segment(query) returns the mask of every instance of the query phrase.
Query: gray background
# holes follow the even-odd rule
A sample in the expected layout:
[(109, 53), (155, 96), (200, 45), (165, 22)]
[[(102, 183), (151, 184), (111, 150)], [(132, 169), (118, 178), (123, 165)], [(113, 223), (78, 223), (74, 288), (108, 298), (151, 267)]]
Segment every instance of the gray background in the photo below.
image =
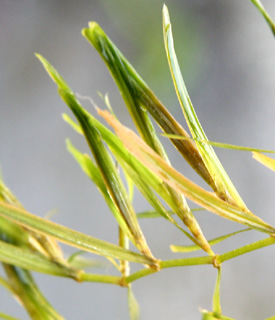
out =
[[(56, 92), (55, 86), (32, 53), (38, 52), (45, 56), (60, 72), (77, 93), (90, 96), (103, 107), (96, 91), (109, 94), (112, 105), (123, 123), (132, 126), (122, 101), (105, 66), (96, 52), (79, 33), (93, 19), (99, 23), (179, 121), (186, 126), (175, 95), (164, 51), (161, 20), (162, 1), (157, 0), (47, 1), (24, 0), (18, 1), (0, 0), (0, 160), (5, 182), (29, 211), (41, 216), (55, 208), (59, 213), (53, 217), (54, 221), (110, 242), (117, 242), (116, 224), (96, 189), (81, 171), (65, 148), (64, 140), (68, 136), (79, 149), (87, 151), (86, 144), (61, 120), (61, 113), (68, 111)], [(275, 97), (274, 93), (275, 41), (265, 22), (250, 1), (195, 0), (167, 1), (173, 26), (176, 49), (189, 93), (209, 140), (263, 148), (275, 149), (274, 139)], [(202, 267), (170, 269), (134, 283), (133, 288), (141, 308), (141, 319), (200, 319), (199, 308), (211, 309), (211, 299), (216, 273), (212, 267)], [(223, 264), (222, 303), (224, 314), (239, 319), (259, 320), (275, 314), (274, 248), (270, 247)], [(45, 295), (66, 319), (128, 319), (126, 290), (113, 286), (85, 283), (79, 284), (69, 280), (34, 274), (35, 278)], [(248, 207), (266, 221), (274, 225), (274, 174), (254, 161), (249, 153), (226, 150), (217, 150), (218, 155)], [(160, 219), (140, 222), (155, 256), (165, 259), (183, 256), (169, 253), (169, 244), (189, 243), (174, 228)], [(207, 237), (211, 238), (239, 229), (237, 225), (205, 212), (198, 214), (198, 219)], [(22, 319), (29, 319), (17, 302), (10, 297), (4, 289), (0, 288), (0, 310)], [(261, 238), (261, 234), (252, 232), (226, 242), (215, 249), (218, 254)], [(166, 142), (173, 164), (188, 177), (205, 187), (201, 179), (194, 174), (176, 153), (174, 149)], [(137, 192), (134, 203), (137, 211), (150, 209)], [(264, 5), (275, 18), (275, 2), (266, 0)], [(67, 255), (73, 251), (69, 248), (63, 247)], [(85, 106), (93, 111), (90, 105), (84, 101)]]

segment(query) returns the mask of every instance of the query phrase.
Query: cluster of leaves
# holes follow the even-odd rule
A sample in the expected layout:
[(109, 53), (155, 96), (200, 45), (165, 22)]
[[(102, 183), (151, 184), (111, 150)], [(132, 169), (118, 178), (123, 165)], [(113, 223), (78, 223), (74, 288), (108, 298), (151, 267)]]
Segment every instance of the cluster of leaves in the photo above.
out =
[[(139, 310), (131, 288), (131, 282), (165, 268), (205, 264), (212, 265), (219, 270), (213, 298), (213, 311), (202, 310), (203, 319), (231, 319), (222, 315), (219, 292), (222, 263), (237, 256), (275, 243), (275, 228), (251, 212), (245, 205), (217, 157), (212, 146), (253, 151), (256, 159), (275, 170), (274, 160), (258, 152), (272, 152), (272, 151), (238, 147), (208, 141), (197, 117), (182, 77), (174, 48), (171, 24), (167, 7), (163, 8), (163, 31), (165, 47), (172, 77), (178, 98), (191, 133), (192, 139), (188, 134), (163, 105), (97, 23), (91, 22), (88, 28), (83, 30), (83, 35), (97, 50), (106, 64), (118, 87), (140, 136), (121, 124), (114, 114), (106, 96), (105, 101), (109, 110), (101, 110), (95, 106), (98, 113), (114, 130), (113, 132), (82, 107), (76, 96), (61, 76), (46, 59), (37, 54), (44, 67), (58, 87), (58, 93), (72, 111), (78, 122), (77, 124), (66, 114), (62, 117), (80, 134), (84, 135), (93, 156), (81, 153), (67, 139), (67, 147), (82, 169), (98, 188), (105, 200), (119, 227), (119, 245), (106, 242), (56, 224), (27, 212), (1, 180), (0, 184), (0, 256), (7, 278), (0, 278), (0, 283), (19, 299), (32, 319), (63, 319), (46, 300), (37, 287), (29, 271), (35, 271), (57, 276), (69, 277), (79, 281), (101, 282), (123, 286), (128, 288), (129, 307), (131, 319), (138, 319)], [(202, 249), (207, 255), (191, 258), (184, 258), (164, 261), (154, 256), (146, 241), (138, 220), (143, 218), (162, 217), (171, 223), (193, 242), (192, 246), (170, 246), (173, 252), (188, 252)], [(208, 241), (204, 235), (186, 199), (191, 200), (202, 208), (222, 217), (247, 226), (246, 229)], [(149, 114), (163, 131), (163, 135), (169, 138), (178, 151), (190, 165), (205, 180), (214, 192), (207, 191), (186, 178), (172, 166), (155, 130)], [(65, 243), (82, 251), (97, 254), (107, 258), (119, 272), (121, 276), (92, 274), (85, 271), (78, 252), (68, 259), (65, 258), (56, 241)], [(252, 229), (269, 235), (265, 239), (217, 256), (212, 249), (213, 245), (237, 233)], [(132, 203), (134, 186), (138, 188), (154, 210), (136, 214)], [(258, 0), (253, 2), (262, 13), (274, 32), (274, 24)], [(130, 262), (141, 264), (141, 269), (133, 274), (130, 270)], [(121, 170), (126, 178), (128, 185), (128, 191), (121, 178)], [(129, 241), (136, 247), (137, 252), (129, 249)], [(15, 319), (6, 315), (0, 314), (3, 319)]]

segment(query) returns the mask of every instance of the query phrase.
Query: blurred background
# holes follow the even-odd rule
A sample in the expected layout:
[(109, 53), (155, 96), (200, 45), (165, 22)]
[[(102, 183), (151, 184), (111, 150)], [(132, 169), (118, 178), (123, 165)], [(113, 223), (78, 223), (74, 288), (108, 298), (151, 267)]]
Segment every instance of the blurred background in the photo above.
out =
[[(100, 0), (56, 1), (26, 0), (16, 1), (0, 0), (0, 161), (4, 181), (29, 211), (43, 217), (51, 210), (57, 211), (53, 221), (110, 242), (117, 243), (117, 228), (113, 217), (96, 189), (67, 152), (64, 141), (68, 136), (81, 151), (88, 151), (84, 139), (76, 135), (61, 118), (61, 114), (69, 111), (56, 93), (56, 87), (33, 54), (38, 51), (53, 64), (78, 94), (91, 96), (101, 107), (105, 107), (97, 92), (108, 93), (114, 110), (124, 124), (133, 127), (122, 100), (104, 64), (96, 52), (81, 35), (81, 31), (92, 19), (98, 22), (174, 116), (187, 128), (175, 94), (168, 67), (162, 37), (162, 0)], [(275, 81), (275, 41), (265, 21), (250, 1), (192, 0), (166, 0), (172, 22), (176, 51), (191, 99), (209, 140), (260, 148), (275, 149), (274, 137), (275, 101), (274, 87)], [(141, 319), (200, 319), (199, 308), (211, 309), (212, 295), (217, 271), (207, 265), (191, 268), (168, 269), (133, 283), (133, 289), (141, 308)], [(274, 247), (269, 247), (224, 263), (221, 296), (224, 315), (238, 319), (260, 320), (275, 315)], [(129, 319), (127, 305), (126, 290), (112, 285), (81, 283), (34, 273), (39, 286), (48, 299), (66, 319)], [(216, 149), (221, 161), (248, 207), (266, 221), (275, 225), (274, 210), (275, 175), (254, 161), (249, 152)], [(155, 256), (163, 259), (183, 257), (183, 254), (170, 254), (169, 244), (188, 244), (187, 240), (171, 226), (160, 219), (140, 222)], [(207, 212), (200, 212), (197, 217), (208, 239), (240, 229), (239, 225), (224, 220)], [(29, 319), (23, 309), (4, 289), (0, 287), (0, 311), (22, 319)], [(262, 234), (251, 232), (226, 241), (215, 249), (218, 254), (262, 238)], [(192, 172), (164, 138), (172, 162), (184, 175), (207, 188), (198, 176)], [(137, 192), (134, 201), (136, 212), (151, 209)], [(263, 0), (266, 9), (275, 19), (275, 1)], [(84, 100), (83, 105), (93, 113), (93, 107)], [(73, 252), (70, 248), (63, 247), (67, 255)], [(104, 273), (113, 272), (105, 267)]]

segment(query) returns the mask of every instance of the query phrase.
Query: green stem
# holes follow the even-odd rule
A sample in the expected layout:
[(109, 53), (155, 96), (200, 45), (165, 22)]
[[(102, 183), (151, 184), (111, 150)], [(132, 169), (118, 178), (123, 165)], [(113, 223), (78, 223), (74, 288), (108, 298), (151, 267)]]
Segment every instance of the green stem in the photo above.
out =
[(251, 0), (252, 3), (256, 6), (259, 11), (263, 16), (266, 21), (271, 29), (272, 32), (275, 37), (275, 25), (272, 19), (268, 13), (265, 9), (260, 0)]
[(112, 284), (119, 285), (123, 285), (122, 282), (122, 278), (118, 276), (104, 275), (91, 274), (87, 273), (83, 273), (80, 279), (80, 282), (84, 281), (89, 282), (96, 282)]
[(220, 291), (221, 273), (221, 265), (218, 269), (218, 273), (215, 288), (213, 298), (213, 310), (214, 314), (218, 317), (222, 315), (221, 305), (220, 300)]
[[(209, 256), (208, 256), (203, 257), (187, 258), (162, 261), (160, 263), (160, 269), (175, 267), (186, 266), (200, 265), (209, 264), (213, 264), (213, 257)], [(141, 278), (151, 274), (155, 272), (154, 270), (148, 269), (143, 269), (141, 270), (136, 272), (129, 276), (125, 279), (128, 284)]]
[(160, 262), (160, 268), (167, 268), (174, 267), (187, 266), (200, 265), (209, 264), (213, 264), (213, 261), (214, 257), (208, 256), (204, 256), (202, 257), (188, 258), (169, 260)]
[[(263, 247), (271, 245), (275, 243), (275, 237), (269, 237), (264, 239), (236, 249), (225, 253), (221, 255), (217, 255), (213, 257), (207, 256), (202, 257), (188, 258), (169, 260), (160, 262), (160, 269), (175, 267), (200, 265), (211, 264), (215, 266), (220, 264), (225, 261), (232, 259), (240, 255), (259, 249)], [(128, 284), (141, 278), (150, 275), (156, 271), (149, 269), (143, 269), (132, 274), (125, 279)]]
[(239, 248), (233, 250), (218, 256), (217, 257), (216, 259), (217, 263), (221, 263), (225, 261), (236, 257), (243, 254), (259, 249), (263, 247), (271, 245), (275, 243), (275, 238), (273, 237), (269, 237), (258, 241)]
[(149, 275), (153, 273), (158, 272), (152, 269), (143, 269), (141, 270), (140, 270), (132, 274), (125, 279), (126, 283), (128, 284), (141, 278)]

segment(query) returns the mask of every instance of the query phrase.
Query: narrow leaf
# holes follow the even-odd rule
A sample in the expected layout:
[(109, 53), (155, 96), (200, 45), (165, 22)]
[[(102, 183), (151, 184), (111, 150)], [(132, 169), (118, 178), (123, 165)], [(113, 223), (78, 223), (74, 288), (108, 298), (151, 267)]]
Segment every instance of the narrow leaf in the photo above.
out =
[(275, 153), (275, 151), (273, 150), (265, 149), (261, 149), (257, 148), (247, 147), (235, 145), (224, 143), (217, 142), (206, 140), (202, 140), (194, 138), (188, 137), (189, 138), (176, 135), (168, 134), (162, 134), (162, 136), (167, 137), (171, 139), (181, 139), (185, 140), (190, 139), (198, 142), (207, 144), (211, 145), (215, 147), (226, 149), (238, 150), (245, 151), (252, 151), (266, 153)]
[(64, 100), (76, 117), (82, 129), (86, 139), (95, 159), (97, 165), (102, 175), (107, 188), (113, 201), (117, 207), (125, 223), (121, 228), (124, 228), (125, 224), (126, 224), (128, 228), (125, 232), (141, 252), (147, 255), (153, 256), (152, 255), (140, 227), (133, 207), (115, 166), (110, 155), (106, 149), (99, 133), (90, 122), (87, 112), (81, 107), (73, 93), (63, 79), (53, 67), (42, 56), (38, 55), (37, 56), (44, 66), (46, 70), (54, 80), (58, 86), (58, 91), (63, 100)]
[(138, 159), (152, 171), (161, 179), (179, 192), (182, 192), (187, 198), (208, 210), (216, 214), (236, 222), (244, 224), (254, 229), (273, 234), (275, 230), (272, 226), (266, 223), (251, 213), (249, 214), (241, 209), (226, 202), (218, 198), (212, 193), (206, 191), (186, 178), (163, 160), (131, 130), (123, 126), (106, 111), (99, 112), (114, 129), (128, 150)]
[[(14, 225), (12, 221), (3, 221), (3, 218), (1, 218), (0, 231), (2, 231), (2, 236), (9, 242), (18, 244), (20, 246), (27, 246), (49, 258), (53, 259), (52, 260), (62, 264), (62, 263), (66, 264), (61, 250), (57, 244), (53, 239), (26, 229), (20, 228), (22, 227), (18, 225)], [(5, 185), (3, 181), (0, 180), (0, 201), (7, 203), (20, 208), (24, 209), (22, 205), (13, 194)]]
[(29, 314), (31, 319), (40, 320), (65, 320), (58, 312), (57, 313), (51, 305), (45, 298), (40, 291), (28, 270), (23, 269), (16, 267), (10, 265), (4, 264), (4, 269), (11, 283), (14, 294), (17, 299), (24, 307)]
[[(159, 212), (155, 210), (148, 210), (143, 212), (137, 213), (137, 217), (141, 219), (144, 218), (157, 218), (162, 217), (162, 214)], [(199, 211), (205, 211), (205, 209), (203, 208), (199, 208), (195, 209), (191, 209), (191, 210), (193, 213)], [(173, 215), (174, 213), (173, 211), (169, 210), (167, 210), (167, 212), (169, 215)]]
[(275, 171), (275, 160), (267, 156), (257, 152), (253, 152), (252, 155), (253, 153), (253, 158), (268, 168), (274, 171)]
[(260, 0), (251, 0), (252, 3), (256, 6), (259, 11), (263, 16), (266, 21), (271, 29), (272, 32), (275, 37), (275, 24), (274, 22), (268, 13), (265, 9), (263, 5)]
[(68, 151), (71, 153), (82, 169), (87, 175), (95, 184), (98, 188), (103, 196), (108, 206), (116, 219), (125, 231), (131, 237), (128, 231), (128, 227), (113, 201), (107, 189), (103, 178), (98, 168), (89, 156), (78, 151), (71, 143), (67, 138), (66, 143)]
[[(84, 36), (92, 43), (99, 52), (106, 63), (119, 89), (142, 139), (162, 158), (169, 163), (167, 155), (163, 147), (158, 138), (155, 130), (147, 113), (146, 107), (147, 109), (148, 100), (144, 103), (141, 99), (141, 97), (152, 95), (151, 91), (128, 62), (126, 60), (97, 24), (91, 22), (88, 29), (84, 29), (83, 32)], [(174, 211), (197, 239), (203, 249), (211, 255), (214, 254), (211, 249), (204, 236), (183, 195), (164, 183), (162, 188), (166, 189), (173, 199), (175, 205)], [(154, 110), (154, 114), (158, 111)]]
[[(171, 24), (168, 9), (164, 4), (163, 9), (163, 31), (165, 47), (172, 77), (178, 98), (191, 133), (193, 138), (201, 140), (208, 140), (204, 132), (194, 109), (186, 88), (180, 69), (174, 47)], [(211, 145), (196, 141), (196, 145), (211, 176), (212, 176), (215, 186), (214, 190), (220, 198), (247, 211), (245, 206), (237, 191), (223, 168), (214, 151)]]
[(122, 248), (113, 244), (95, 238), (49, 221), (29, 213), (22, 209), (0, 202), (0, 215), (17, 223), (43, 234), (51, 236), (58, 240), (71, 246), (101, 255), (109, 257), (128, 260), (133, 262), (151, 265), (156, 261), (149, 257)]
[(0, 313), (0, 319), (11, 320), (19, 320), (19, 318), (16, 318), (9, 315), (5, 314), (1, 312)]
[[(143, 107), (148, 111), (158, 124), (166, 133), (179, 135), (189, 137), (188, 133), (183, 128), (174, 118), (159, 100), (148, 86), (118, 49), (107, 36), (101, 28), (96, 22), (90, 22), (88, 28), (83, 29), (82, 33), (86, 38), (95, 48), (99, 53), (106, 64), (116, 83), (130, 111), (133, 115), (133, 119), (140, 119), (136, 113), (142, 113), (145, 118), (146, 114), (141, 112)], [(172, 142), (186, 160), (211, 187), (215, 187), (213, 180), (208, 171), (200, 155), (196, 146), (193, 141), (186, 140), (186, 141), (173, 139)], [(142, 131), (141, 135), (143, 136), (146, 130)], [(143, 126), (141, 122), (140, 127)]]
[(17, 266), (21, 268), (38, 272), (61, 276), (65, 277), (69, 277), (73, 278), (77, 280), (80, 278), (81, 271), (74, 268), (70, 267), (65, 268), (65, 267), (49, 260), (44, 257), (32, 252), (29, 250), (25, 249), (0, 241), (0, 262), (4, 263)]
[(83, 132), (80, 126), (69, 117), (70, 116), (64, 113), (62, 115), (63, 120), (69, 124), (77, 133), (82, 134), (83, 134)]
[[(201, 249), (200, 247), (195, 245), (187, 246), (174, 245), (170, 245), (170, 249), (174, 252), (191, 252), (196, 251)], [(208, 241), (211, 246), (212, 246), (221, 242), (227, 239), (228, 238), (240, 233), (251, 230), (250, 228), (246, 229), (240, 230), (239, 231), (228, 234), (214, 239)]]
[(130, 284), (128, 287), (128, 303), (130, 318), (132, 320), (137, 320), (141, 317), (138, 316), (140, 315), (138, 302), (137, 301), (134, 295)]

